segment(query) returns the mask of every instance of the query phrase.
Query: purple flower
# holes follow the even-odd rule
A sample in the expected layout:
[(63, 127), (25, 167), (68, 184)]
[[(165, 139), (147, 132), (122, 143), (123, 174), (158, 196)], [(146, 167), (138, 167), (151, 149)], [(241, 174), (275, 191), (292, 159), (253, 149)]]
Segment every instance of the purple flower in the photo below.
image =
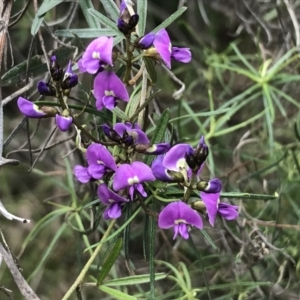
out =
[(64, 74), (64, 76), (61, 85), (63, 89), (69, 89), (77, 85), (78, 83), (78, 77), (76, 73), (75, 75), (73, 71), (72, 70), (72, 64), (70, 60), (67, 68)]
[(237, 218), (238, 216), (238, 211), (237, 213), (238, 206), (235, 206), (222, 202), (219, 201), (220, 196), (220, 192), (214, 193), (200, 192), (200, 196), (203, 201), (205, 205), (209, 220), (209, 222), (213, 227), (217, 213), (219, 214), (223, 217), (228, 220), (232, 220)]
[(132, 124), (128, 122), (124, 123), (116, 123), (113, 127), (114, 132), (118, 134), (120, 138), (124, 140), (123, 142), (124, 142), (128, 145), (147, 144), (151, 143), (150, 142), (146, 134), (141, 130), (140, 126), (136, 123)]
[(30, 101), (24, 98), (20, 97), (19, 96), (17, 103), (20, 111), (26, 116), (32, 118), (40, 118), (46, 116), (46, 113), (40, 109), (37, 105)]
[(222, 188), (222, 184), (220, 180), (217, 178), (213, 178), (215, 179), (211, 179), (208, 183), (207, 186), (204, 190), (205, 193), (218, 193), (220, 192)]
[(54, 87), (49, 84), (44, 82), (45, 81), (39, 81), (37, 86), (38, 90), (41, 95), (50, 96), (56, 96), (56, 91)]
[(57, 126), (58, 126), (60, 130), (64, 132), (68, 130), (72, 124), (73, 122), (73, 120), (71, 116), (64, 116), (57, 114), (55, 118)]
[(151, 168), (153, 173), (157, 180), (164, 181), (162, 182), (167, 182), (172, 181), (172, 177), (168, 174), (168, 169), (167, 169), (164, 167), (162, 162), (163, 162), (164, 157), (163, 155), (159, 155), (152, 163)]
[(233, 220), (237, 218), (239, 214), (237, 210), (238, 210), (238, 206), (235, 206), (227, 203), (221, 202), (218, 205), (218, 213), (223, 217), (228, 220)]
[(106, 148), (100, 144), (93, 143), (87, 148), (86, 155), (87, 160), (88, 164), (88, 167), (85, 167), (78, 165), (74, 167), (74, 173), (76, 177), (81, 183), (85, 183), (93, 179), (97, 180), (101, 179), (108, 170), (116, 171), (117, 167), (114, 158)]
[(111, 190), (104, 184), (100, 184), (98, 187), (97, 193), (100, 200), (103, 204), (107, 206), (106, 210), (104, 212), (104, 218), (107, 219), (115, 219), (120, 217), (121, 215), (122, 206), (124, 202), (128, 202), (129, 200), (125, 198), (120, 196)]
[(155, 34), (151, 32), (145, 35), (138, 41), (138, 45), (143, 49), (147, 49), (151, 47), (153, 43), (155, 38)]
[(148, 148), (145, 153), (154, 155), (158, 155), (166, 153), (170, 148), (170, 144), (168, 143), (157, 143), (159, 144), (155, 144)]
[(102, 36), (92, 41), (88, 46), (83, 54), (82, 58), (78, 62), (78, 66), (81, 72), (87, 72), (91, 74), (96, 74), (100, 67), (104, 65), (113, 65), (112, 60), (113, 37)]
[(172, 47), (170, 39), (168, 34), (166, 30), (163, 28), (156, 33), (155, 38), (153, 42), (153, 44), (156, 50), (165, 64), (170, 70), (171, 67), (171, 56), (172, 50), (171, 52)]
[(203, 224), (201, 219), (198, 213), (185, 203), (181, 201), (176, 201), (178, 202), (173, 202), (167, 205), (160, 213), (158, 219), (158, 226), (163, 229), (167, 229), (173, 227), (174, 227), (174, 235), (173, 240), (177, 237), (178, 233), (185, 239), (189, 239), (188, 226), (191, 225), (201, 229), (203, 228)]
[(114, 72), (110, 71), (103, 71), (97, 75), (94, 81), (94, 93), (96, 100), (96, 106), (98, 110), (102, 110), (104, 106), (111, 111), (116, 105), (118, 99), (128, 102), (129, 100), (129, 96), (126, 88), (124, 84)]
[(172, 48), (171, 58), (183, 63), (189, 63), (191, 60), (191, 53), (189, 48), (185, 48), (173, 47)]
[(129, 191), (130, 199), (133, 200), (134, 196), (134, 191), (136, 190), (144, 197), (148, 196), (144, 189), (142, 183), (146, 181), (154, 181), (155, 178), (149, 166), (142, 162), (136, 161), (131, 164), (131, 165), (127, 164), (123, 164), (119, 166), (114, 176), (113, 181), (113, 188), (115, 191), (119, 191), (122, 189), (129, 187)]

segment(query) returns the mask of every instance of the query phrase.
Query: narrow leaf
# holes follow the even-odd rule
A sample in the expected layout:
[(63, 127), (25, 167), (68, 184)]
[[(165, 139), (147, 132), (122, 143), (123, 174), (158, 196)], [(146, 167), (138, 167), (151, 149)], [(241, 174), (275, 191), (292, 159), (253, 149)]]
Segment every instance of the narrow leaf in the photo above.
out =
[(117, 27), (117, 24), (112, 21), (108, 18), (99, 12), (94, 9), (88, 9), (88, 12), (98, 20), (99, 20), (100, 23), (106, 27), (111, 29), (115, 31), (116, 35), (121, 35), (121, 34)]
[[(101, 2), (106, 12), (111, 18), (113, 21), (117, 22), (117, 20), (119, 16), (119, 10), (117, 6), (113, 0), (101, 0)], [(148, 2), (146, 1), (141, 1), (144, 2)]]
[(116, 299), (125, 300), (137, 300), (137, 298), (133, 296), (131, 296), (126, 293), (124, 293), (118, 290), (102, 285), (98, 287), (100, 288), (99, 289), (108, 294), (115, 297)]
[[(110, 280), (111, 281), (107, 281), (102, 285), (109, 286), (120, 286), (133, 285), (145, 283), (149, 283), (150, 281), (150, 274), (144, 274), (140, 275), (137, 275), (126, 277)], [(155, 273), (155, 280), (159, 280), (164, 279), (168, 276), (167, 275), (166, 273)]]
[(129, 121), (129, 119), (127, 115), (120, 109), (117, 107), (116, 106), (113, 110), (113, 113), (122, 120), (127, 121)]
[(158, 32), (160, 29), (165, 28), (171, 24), (179, 17), (180, 17), (187, 8), (187, 7), (184, 6), (182, 7), (170, 16), (163, 22), (153, 30), (151, 31), (154, 33)]
[(102, 36), (115, 36), (116, 34), (115, 30), (103, 28), (85, 28), (83, 29), (68, 29), (58, 30), (53, 33), (57, 36), (64, 37), (73, 37), (73, 39), (75, 35), (79, 37), (80, 38), (96, 38)]
[(278, 199), (278, 195), (269, 195), (259, 194), (241, 193), (230, 193), (222, 192), (220, 196), (223, 197), (230, 198), (234, 198), (246, 200), (252, 199), (250, 200), (273, 200)]
[(102, 284), (103, 280), (105, 279), (115, 262), (122, 248), (122, 240), (120, 237), (114, 244), (106, 259), (98, 276), (97, 283), (98, 284)]
[(143, 36), (145, 32), (146, 25), (147, 11), (147, 2), (149, 2), (145, 0), (143, 1), (137, 1), (137, 14), (139, 15), (138, 32), (139, 36)]
[(82, 11), (88, 24), (90, 28), (101, 28), (100, 23), (95, 20), (94, 16), (91, 15), (89, 11), (90, 9), (94, 10), (93, 7), (92, 1), (90, 0), (80, 0), (79, 3)]
[(65, 1), (63, 0), (52, 0), (48, 1), (44, 1), (38, 10), (36, 15), (39, 17), (43, 17), (44, 13), (45, 14), (54, 7), (63, 2)]

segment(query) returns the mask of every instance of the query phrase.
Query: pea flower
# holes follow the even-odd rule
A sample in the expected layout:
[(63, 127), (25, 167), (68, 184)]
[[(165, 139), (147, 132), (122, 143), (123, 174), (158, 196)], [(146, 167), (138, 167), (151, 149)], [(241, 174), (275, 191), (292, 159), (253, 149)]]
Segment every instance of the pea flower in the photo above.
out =
[(201, 218), (198, 213), (185, 203), (181, 201), (175, 201), (177, 202), (172, 202), (165, 207), (160, 213), (158, 219), (158, 226), (163, 229), (167, 229), (173, 227), (174, 227), (174, 233), (173, 240), (180, 234), (185, 240), (189, 238), (188, 226), (194, 226), (200, 229), (204, 227)]
[(220, 197), (220, 191), (216, 193), (214, 193), (200, 192), (200, 196), (205, 205), (207, 213), (209, 219), (209, 223), (213, 226), (217, 215), (218, 214), (228, 220), (233, 220), (237, 218), (239, 214), (237, 210), (239, 206), (236, 206), (222, 202), (221, 203), (219, 199)]
[(104, 218), (107, 219), (115, 219), (120, 217), (122, 212), (122, 206), (124, 203), (129, 201), (129, 200), (123, 197), (122, 197), (108, 188), (106, 184), (101, 184), (98, 186), (97, 193), (99, 198), (102, 203), (107, 206), (106, 210), (104, 212)]
[(155, 38), (153, 42), (153, 44), (156, 50), (165, 64), (170, 70), (171, 67), (171, 59), (172, 47), (170, 39), (168, 34), (166, 30), (163, 28), (156, 33)]
[(78, 78), (77, 74), (74, 73), (72, 69), (72, 64), (70, 60), (67, 68), (64, 74), (63, 81), (62, 79), (61, 85), (62, 89), (70, 89), (78, 84)]
[(114, 72), (110, 71), (104, 71), (99, 73), (96, 77), (94, 81), (94, 95), (96, 99), (96, 106), (98, 110), (102, 110), (105, 107), (111, 111), (116, 105), (118, 99), (128, 102), (129, 100), (129, 96), (126, 88), (124, 84)]
[(183, 63), (189, 63), (191, 60), (191, 53), (189, 48), (186, 48), (172, 47), (171, 51), (171, 58)]
[(57, 114), (56, 115), (55, 120), (57, 125), (61, 131), (65, 132), (69, 129), (73, 122), (73, 120), (71, 116), (65, 116)]
[(78, 180), (82, 183), (86, 183), (92, 180), (98, 180), (102, 178), (107, 171), (111, 170), (116, 171), (117, 167), (115, 161), (113, 157), (110, 153), (103, 145), (94, 143), (87, 148), (86, 155), (87, 161), (88, 163), (88, 167), (84, 167), (80, 165), (76, 165), (74, 168), (74, 174)]
[(99, 69), (105, 65), (113, 65), (112, 60), (113, 38), (111, 37), (101, 36), (90, 43), (83, 54), (82, 58), (78, 62), (78, 66), (81, 72), (87, 72), (91, 74), (96, 74)]
[(114, 176), (113, 181), (113, 188), (115, 191), (119, 191), (125, 188), (129, 187), (129, 191), (130, 199), (133, 200), (134, 196), (134, 191), (136, 190), (144, 197), (148, 196), (147, 195), (142, 184), (143, 182), (150, 181), (154, 181), (155, 178), (149, 166), (142, 162), (136, 161), (131, 164), (123, 164), (118, 167)]
[(150, 142), (146, 134), (141, 130), (140, 126), (136, 123), (132, 124), (128, 122), (124, 123), (116, 123), (113, 127), (112, 129), (108, 126), (105, 123), (102, 127), (104, 132), (107, 137), (114, 141), (124, 143), (129, 146), (130, 145), (145, 144), (149, 144)]
[(42, 118), (55, 116), (57, 113), (57, 109), (53, 107), (42, 106), (40, 107), (35, 104), (32, 102), (22, 97), (19, 97), (17, 103), (19, 109), (26, 117), (33, 118)]

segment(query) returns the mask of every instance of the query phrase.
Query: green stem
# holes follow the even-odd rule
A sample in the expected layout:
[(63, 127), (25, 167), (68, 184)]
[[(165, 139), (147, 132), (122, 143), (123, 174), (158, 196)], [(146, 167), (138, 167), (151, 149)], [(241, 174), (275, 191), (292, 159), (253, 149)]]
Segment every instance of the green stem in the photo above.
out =
[[(92, 255), (91, 256), (73, 284), (69, 289), (62, 299), (63, 300), (67, 300), (79, 285), (80, 285), (89, 269), (95, 258), (96, 258), (100, 251), (103, 244), (104, 243), (100, 243), (96, 248)], [(101, 241), (106, 239), (109, 235), (116, 221), (116, 219), (113, 219), (110, 224), (103, 236), (101, 240)]]
[(132, 67), (132, 52), (131, 48), (130, 35), (127, 37), (126, 38), (126, 51), (127, 55), (126, 66), (126, 70), (123, 82), (126, 84), (129, 82), (131, 69)]

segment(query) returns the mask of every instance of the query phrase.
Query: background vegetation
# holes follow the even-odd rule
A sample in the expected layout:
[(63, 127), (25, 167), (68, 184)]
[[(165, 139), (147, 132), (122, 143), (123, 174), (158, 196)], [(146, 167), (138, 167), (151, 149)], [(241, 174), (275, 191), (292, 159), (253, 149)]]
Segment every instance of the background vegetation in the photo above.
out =
[[(300, 30), (299, 1), (279, 0), (231, 0), (227, 1), (215, 0), (162, 1), (148, 0), (147, 32), (151, 30), (184, 5), (188, 7), (185, 13), (167, 28), (174, 45), (191, 48), (193, 59), (189, 65), (173, 65), (173, 74), (167, 74), (160, 66), (156, 67), (158, 79), (155, 88), (160, 90), (149, 112), (154, 120), (168, 107), (171, 114), (170, 122), (177, 141), (188, 140), (196, 145), (202, 133), (210, 147), (209, 161), (203, 177), (218, 176), (223, 182), (224, 199), (240, 206), (240, 218), (233, 222), (218, 222), (214, 228), (205, 227), (211, 240), (197, 231), (192, 234), (198, 256), (188, 242), (179, 239), (174, 243), (171, 231), (157, 230), (155, 244), (155, 272), (166, 272), (169, 276), (155, 283), (156, 299), (209, 299), (205, 280), (209, 284), (211, 299), (300, 299), (299, 220), (300, 169), (299, 160), (300, 121), (299, 116), (299, 64)], [(99, 241), (107, 224), (100, 216), (101, 210), (93, 187), (80, 186), (72, 174), (72, 167), (83, 158), (75, 151), (74, 131), (63, 133), (57, 131), (49, 137), (55, 126), (52, 120), (24, 120), (16, 105), (16, 98), (4, 106), (4, 157), (19, 160), (19, 166), (2, 166), (0, 174), (0, 197), (6, 208), (13, 213), (32, 220), (30, 224), (23, 224), (1, 218), (1, 229), (8, 245), (23, 270), (22, 274), (41, 299), (60, 299), (74, 281), (93, 250), (83, 251)], [(20, 1), (13, 2), (5, 54), (2, 63), (2, 99), (26, 86), (32, 86), (21, 95), (32, 100), (39, 100), (35, 84), (41, 79), (47, 79), (45, 58), (55, 53), (65, 68), (69, 58), (76, 61), (91, 38), (65, 33), (90, 27), (92, 22), (99, 24), (97, 19), (88, 18), (87, 6), (105, 14), (104, 1), (65, 1), (47, 12), (38, 33), (32, 37), (31, 30), (37, 9), (43, 1)], [(144, 223), (147, 216), (141, 213), (131, 224), (129, 241), (121, 251), (107, 278), (111, 279), (149, 273), (149, 264), (145, 259), (144, 246)], [(113, 287), (139, 299), (149, 298), (149, 283)], [(1, 285), (13, 291), (11, 298), (23, 299), (3, 262), (0, 269)], [(95, 287), (82, 287), (82, 299), (115, 299)], [(113, 244), (109, 241), (103, 247), (98, 260), (92, 266), (89, 279), (97, 276), (98, 265), (103, 264)], [(80, 75), (83, 85), (76, 88), (75, 97), (86, 100), (85, 88), (91, 83)], [(248, 199), (244, 193), (274, 195), (274, 199), (259, 197)], [(178, 99), (174, 99), (174, 91), (178, 91), (183, 83), (186, 89)], [(230, 198), (232, 192), (242, 193), (240, 197)], [(0, 290), (0, 299), (10, 299)], [(28, 60), (31, 68), (25, 72)], [(46, 144), (55, 146), (43, 149)], [(74, 45), (80, 50), (76, 55)], [(88, 122), (97, 121), (91, 117)], [(69, 299), (77, 299), (75, 294)]]

